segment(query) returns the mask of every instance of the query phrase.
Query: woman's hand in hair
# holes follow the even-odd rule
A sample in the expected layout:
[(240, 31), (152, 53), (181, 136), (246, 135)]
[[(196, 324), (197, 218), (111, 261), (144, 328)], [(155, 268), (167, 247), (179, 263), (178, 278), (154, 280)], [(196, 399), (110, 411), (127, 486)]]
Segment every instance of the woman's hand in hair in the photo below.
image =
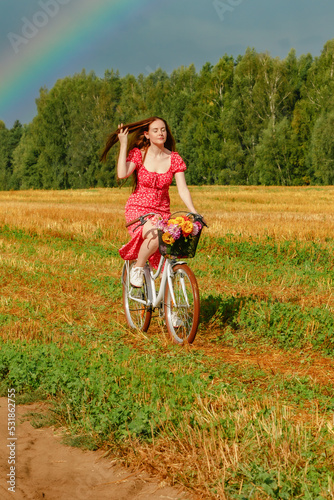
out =
[(118, 139), (120, 143), (120, 147), (117, 165), (117, 175), (119, 179), (127, 178), (132, 173), (136, 166), (136, 164), (131, 162), (126, 162), (127, 154), (128, 128), (129, 127), (124, 128), (122, 122), (118, 127), (116, 132)]
[(122, 122), (119, 126), (118, 124), (118, 139), (122, 147), (124, 144), (125, 148), (127, 146), (128, 134), (128, 128), (123, 129), (123, 124)]

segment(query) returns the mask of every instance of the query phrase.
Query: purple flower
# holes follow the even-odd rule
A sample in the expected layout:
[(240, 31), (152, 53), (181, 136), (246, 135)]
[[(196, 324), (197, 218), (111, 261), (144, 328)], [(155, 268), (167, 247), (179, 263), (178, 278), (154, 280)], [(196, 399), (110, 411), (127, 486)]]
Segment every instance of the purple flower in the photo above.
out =
[(168, 232), (174, 239), (175, 240), (179, 239), (181, 235), (181, 228), (176, 224), (169, 224), (167, 230)]
[(162, 219), (161, 219), (157, 221), (155, 225), (158, 230), (165, 231), (167, 226), (166, 222)]
[(202, 227), (200, 223), (197, 221), (193, 223), (193, 229), (191, 233), (192, 236), (196, 236), (200, 231)]

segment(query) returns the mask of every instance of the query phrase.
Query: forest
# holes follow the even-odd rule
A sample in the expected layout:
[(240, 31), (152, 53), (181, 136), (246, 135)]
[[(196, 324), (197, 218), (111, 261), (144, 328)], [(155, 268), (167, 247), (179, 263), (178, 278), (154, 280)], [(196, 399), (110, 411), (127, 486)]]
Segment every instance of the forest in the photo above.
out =
[(17, 120), (10, 130), (0, 120), (0, 190), (51, 189), (68, 189), (118, 186), (114, 168), (119, 148), (113, 148), (106, 163), (100, 163), (100, 155), (108, 135), (120, 122), (129, 123), (155, 114), (166, 119), (177, 142), (177, 150), (184, 159), (188, 167), (186, 174), (187, 182), (193, 185), (333, 185), (334, 179), (334, 38), (325, 44), (319, 57), (309, 54), (298, 56), (293, 48), (285, 59), (275, 58), (268, 53), (259, 53), (252, 47), (236, 58), (226, 54), (214, 65), (208, 62), (199, 71), (192, 65), (175, 69), (170, 75), (160, 68), (147, 75), (127, 75), (122, 77), (116, 69), (106, 70), (103, 78), (86, 71), (58, 80), (52, 89), (41, 88), (37, 103), (37, 112), (31, 123), (23, 125)]

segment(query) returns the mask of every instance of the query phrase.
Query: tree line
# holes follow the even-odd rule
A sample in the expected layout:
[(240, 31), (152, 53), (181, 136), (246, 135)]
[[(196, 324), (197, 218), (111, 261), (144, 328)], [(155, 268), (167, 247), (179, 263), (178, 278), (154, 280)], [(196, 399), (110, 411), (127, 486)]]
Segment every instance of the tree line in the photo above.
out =
[(118, 151), (116, 147), (111, 150), (107, 163), (102, 164), (99, 160), (107, 136), (121, 122), (125, 123), (156, 115), (166, 118), (177, 141), (177, 149), (188, 165), (186, 176), (188, 184), (261, 185), (281, 185), (334, 184), (334, 39), (327, 42), (318, 58), (308, 54), (297, 57), (293, 48), (285, 59), (273, 58), (267, 53), (259, 53), (250, 48), (236, 59), (225, 54), (215, 66), (207, 62), (198, 73), (193, 65), (176, 68), (170, 75), (160, 69), (146, 76), (141, 74), (137, 77), (130, 74), (121, 77), (118, 71), (106, 70), (103, 79), (85, 71), (57, 81), (51, 90), (42, 87), (37, 103), (37, 113), (31, 123), (23, 126), (17, 120), (10, 130), (0, 121), (0, 190), (85, 188), (94, 186), (109, 187), (117, 185), (115, 167)]

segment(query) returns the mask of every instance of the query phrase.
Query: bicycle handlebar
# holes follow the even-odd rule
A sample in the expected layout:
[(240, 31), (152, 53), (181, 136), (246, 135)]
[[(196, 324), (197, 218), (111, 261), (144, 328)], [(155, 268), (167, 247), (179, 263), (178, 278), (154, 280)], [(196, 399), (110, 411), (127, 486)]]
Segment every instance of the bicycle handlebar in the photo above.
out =
[(190, 212), (186, 215), (193, 215), (195, 221), (199, 221), (202, 225), (208, 228), (208, 225), (204, 221), (203, 216), (199, 215), (201, 214), (195, 214)]
[(157, 215), (158, 214), (151, 212), (153, 213), (148, 213), (144, 215), (140, 216), (126, 224), (126, 227), (128, 227), (139, 221), (140, 221), (140, 223), (138, 227), (145, 224), (147, 220), (146, 219), (151, 216)]
[[(140, 223), (134, 230), (134, 231), (139, 228), (138, 227), (142, 226), (146, 223), (148, 218), (155, 215), (160, 215), (153, 212), (152, 212), (140, 216), (126, 224), (126, 228), (140, 221)], [(197, 214), (190, 212), (186, 214), (188, 215), (187, 216), (191, 215), (193, 216), (195, 221), (199, 221), (202, 225), (208, 227), (208, 225), (204, 222), (203, 217), (199, 214)]]

